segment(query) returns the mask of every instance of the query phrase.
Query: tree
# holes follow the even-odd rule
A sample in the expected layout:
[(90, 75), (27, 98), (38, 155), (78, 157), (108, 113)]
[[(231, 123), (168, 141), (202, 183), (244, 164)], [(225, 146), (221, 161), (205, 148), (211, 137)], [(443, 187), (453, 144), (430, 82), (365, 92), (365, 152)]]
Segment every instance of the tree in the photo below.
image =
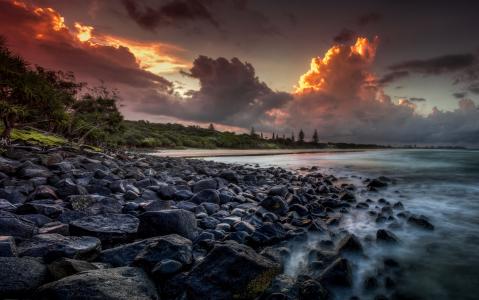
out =
[(291, 141), (294, 142), (295, 142), (295, 137), (294, 132), (293, 130), (291, 137)]
[(210, 123), (208, 129), (211, 131), (215, 131), (215, 127), (214, 127), (213, 123)]
[(78, 139), (78, 143), (82, 144), (87, 140), (95, 144), (104, 144), (108, 142), (115, 142), (110, 139), (116, 134), (121, 133), (124, 129), (122, 125), (123, 117), (119, 111), (117, 105), (118, 97), (116, 92), (108, 90), (102, 86), (93, 89), (79, 100), (73, 104), (72, 129), (69, 135)]
[(319, 136), (317, 131), (315, 128), (314, 133), (312, 139), (315, 144), (318, 144), (319, 140)]
[(273, 131), (272, 136), (272, 140), (275, 140), (275, 133)]
[(46, 124), (49, 129), (65, 122), (68, 118), (66, 111), (66, 107), (74, 102), (74, 95), (76, 92), (74, 78), (67, 78), (62, 72), (47, 71), (42, 68), (33, 69), (20, 57), (12, 53), (5, 45), (4, 39), (0, 38), (0, 117), (4, 127), (1, 137), (5, 139), (9, 140), (13, 129), (21, 125), (34, 124)]
[(256, 137), (256, 133), (254, 127), (251, 127), (250, 135), (254, 137), (255, 135)]
[(305, 137), (304, 133), (302, 129), (300, 129), (299, 136), (298, 134), (299, 142), (303, 143), (304, 141), (304, 137)]
[(263, 139), (264, 139), (263, 134), (264, 133), (260, 132), (260, 138)]

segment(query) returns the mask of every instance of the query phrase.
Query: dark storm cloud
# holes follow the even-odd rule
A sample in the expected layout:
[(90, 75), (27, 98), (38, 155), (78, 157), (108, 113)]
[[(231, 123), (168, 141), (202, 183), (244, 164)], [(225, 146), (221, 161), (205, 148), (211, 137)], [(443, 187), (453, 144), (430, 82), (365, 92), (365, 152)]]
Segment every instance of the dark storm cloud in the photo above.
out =
[(357, 24), (361, 26), (370, 25), (368, 24), (376, 23), (382, 20), (382, 14), (376, 12), (372, 12), (360, 16), (357, 21)]
[(357, 35), (357, 33), (351, 29), (343, 28), (333, 39), (334, 42), (339, 43), (346, 43), (352, 41)]
[(200, 89), (196, 91), (188, 91), (187, 97), (158, 95), (153, 94), (146, 97), (141, 110), (146, 113), (167, 115), (191, 121), (212, 122), (237, 126), (249, 127), (253, 124), (260, 124), (268, 120), (268, 114), (272, 109), (280, 108), (292, 98), (290, 94), (271, 90), (265, 83), (259, 80), (252, 65), (235, 58), (228, 60), (222, 57), (215, 59), (200, 55), (194, 62), (192, 67), (187, 75), (200, 81)]
[[(385, 85), (402, 78), (409, 76), (409, 71), (396, 71), (388, 73), (381, 78), (380, 77), (379, 82), (381, 85)], [(401, 87), (396, 87), (399, 88), (403, 88)]]
[(473, 54), (467, 53), (465, 54), (454, 54), (441, 56), (429, 59), (419, 60), (411, 60), (396, 64), (389, 67), (392, 71), (407, 71), (424, 74), (431, 75), (437, 75), (457, 71), (464, 70), (472, 66), (476, 63), (477, 58)]
[(409, 101), (416, 102), (425, 102), (426, 100), (425, 98), (417, 97), (411, 97), (410, 96)]
[(453, 93), (453, 95), (455, 98), (460, 99), (464, 98), (467, 94), (466, 92), (456, 92), (458, 93)]
[(123, 0), (122, 2), (130, 17), (138, 24), (142, 27), (149, 30), (153, 30), (160, 26), (181, 25), (182, 23), (194, 20), (204, 20), (217, 27), (219, 26), (218, 22), (214, 19), (209, 10), (202, 1), (196, 0), (182, 0), (170, 1), (166, 3), (158, 5), (157, 7), (144, 6), (140, 5), (138, 1), (128, 0)]

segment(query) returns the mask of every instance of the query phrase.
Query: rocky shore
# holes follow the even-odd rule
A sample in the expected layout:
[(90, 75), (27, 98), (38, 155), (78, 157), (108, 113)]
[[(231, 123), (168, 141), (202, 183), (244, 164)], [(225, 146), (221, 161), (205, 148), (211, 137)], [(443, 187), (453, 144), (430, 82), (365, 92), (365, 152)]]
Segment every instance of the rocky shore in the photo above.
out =
[[(355, 282), (354, 270), (358, 259), (367, 262), (366, 247), (372, 244), (390, 248), (401, 242), (394, 232), (395, 228), (435, 229), (426, 217), (413, 215), (406, 210), (401, 202), (391, 203), (386, 199), (373, 200), (375, 191), (391, 185), (391, 179), (383, 177), (364, 180), (362, 186), (340, 183), (334, 176), (321, 174), (315, 167), (295, 172), (278, 168), (232, 165), (205, 161), (131, 154), (105, 154), (63, 147), (46, 150), (28, 146), (7, 148), (0, 158), (0, 298), (19, 299), (328, 299), (343, 299), (339, 295), (355, 286), (370, 292), (370, 299), (408, 299), (396, 290), (401, 274), (401, 266), (393, 258), (384, 257), (382, 268), (362, 282)], [(375, 235), (362, 240), (341, 227), (342, 218), (356, 210), (364, 210), (381, 227)], [(372, 194), (371, 198), (360, 202), (355, 195), (359, 190)], [(359, 294), (347, 297), (359, 300)]]

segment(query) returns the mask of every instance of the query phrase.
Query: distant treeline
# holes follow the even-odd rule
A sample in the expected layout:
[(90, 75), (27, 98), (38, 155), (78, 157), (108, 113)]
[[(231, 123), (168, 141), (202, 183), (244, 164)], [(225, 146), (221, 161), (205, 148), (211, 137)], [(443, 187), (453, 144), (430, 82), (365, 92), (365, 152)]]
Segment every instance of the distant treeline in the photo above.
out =
[[(73, 143), (86, 144), (108, 148), (121, 147), (153, 148), (157, 147), (172, 148), (260, 148), (264, 149), (287, 148), (378, 148), (378, 145), (334, 144), (321, 142), (316, 130), (308, 139), (302, 129), (295, 138), (294, 134), (288, 137), (273, 133), (273, 138), (265, 138), (262, 133), (256, 133), (253, 127), (249, 134), (216, 131), (213, 124), (206, 128), (176, 124), (161, 124), (144, 121), (126, 121), (117, 108), (118, 94), (102, 86), (90, 88), (85, 84), (76, 81), (74, 74), (47, 70), (39, 66), (31, 66), (25, 60), (8, 49), (4, 40), (0, 36), (0, 100), (1, 136), (3, 143), (19, 137), (34, 136), (40, 141), (39, 132), (54, 133)], [(36, 129), (29, 134), (29, 128)]]

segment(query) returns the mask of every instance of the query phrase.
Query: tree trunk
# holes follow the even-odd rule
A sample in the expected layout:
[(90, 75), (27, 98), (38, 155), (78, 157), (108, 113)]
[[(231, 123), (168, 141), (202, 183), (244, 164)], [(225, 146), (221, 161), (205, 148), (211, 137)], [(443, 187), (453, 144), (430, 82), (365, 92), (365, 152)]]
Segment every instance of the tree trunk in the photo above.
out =
[(10, 140), (11, 137), (11, 133), (14, 128), (15, 123), (13, 119), (14, 118), (11, 118), (5, 117), (3, 120), (4, 125), (4, 129), (1, 135), (1, 138), (8, 140)]

